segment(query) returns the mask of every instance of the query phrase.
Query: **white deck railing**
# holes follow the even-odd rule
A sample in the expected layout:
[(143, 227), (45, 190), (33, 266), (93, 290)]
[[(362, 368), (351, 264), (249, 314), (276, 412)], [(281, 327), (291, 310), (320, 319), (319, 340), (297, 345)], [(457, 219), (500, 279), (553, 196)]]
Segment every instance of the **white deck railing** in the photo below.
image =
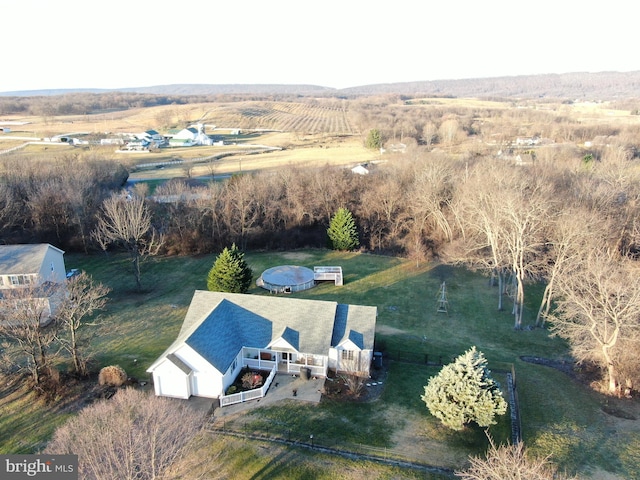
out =
[[(220, 395), (220, 406), (222, 407), (255, 399), (264, 397), (266, 394), (276, 374), (277, 370), (275, 362), (268, 362), (273, 364), (269, 376), (261, 388), (245, 391), (230, 395)], [(263, 366), (268, 361), (262, 361)], [(250, 359), (245, 359), (247, 364)]]
[(311, 376), (318, 376), (322, 377), (326, 376), (326, 371), (324, 366), (306, 365), (292, 362), (288, 364), (287, 373), (294, 374), (300, 374), (301, 368), (306, 368), (310, 369)]
[(314, 280), (319, 281), (326, 281), (324, 280), (334, 281), (335, 285), (339, 286), (343, 285), (343, 280), (342, 267), (336, 266), (314, 266)]

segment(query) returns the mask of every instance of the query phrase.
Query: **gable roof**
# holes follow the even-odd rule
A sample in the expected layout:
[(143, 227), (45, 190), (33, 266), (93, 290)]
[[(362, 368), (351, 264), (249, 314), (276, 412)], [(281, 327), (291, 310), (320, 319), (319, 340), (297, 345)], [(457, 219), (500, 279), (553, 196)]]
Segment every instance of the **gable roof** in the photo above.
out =
[(361, 349), (373, 349), (375, 334), (375, 319), (377, 315), (377, 311), (376, 307), (369, 306), (340, 304), (337, 310), (336, 319), (331, 342), (331, 346), (335, 347), (349, 340)]
[[(298, 351), (311, 354), (327, 355), (331, 346), (335, 346), (334, 337), (342, 339), (349, 330), (360, 331), (362, 348), (373, 348), (373, 336), (375, 328), (376, 307), (365, 307), (350, 305), (339, 305), (337, 302), (206, 291), (198, 290), (194, 295), (177, 338), (166, 351), (147, 371), (152, 371), (165, 356), (174, 352), (182, 345), (187, 344), (204, 358), (220, 372), (226, 372), (242, 347), (266, 348), (276, 340), (282, 338)], [(335, 328), (339, 323), (340, 333), (335, 333)]]
[(63, 251), (49, 244), (25, 244), (23, 245), (0, 245), (0, 274), (4, 275), (19, 274), (35, 274), (39, 273), (49, 247), (63, 254)]
[(300, 332), (297, 331), (289, 327), (285, 327), (284, 331), (282, 333), (278, 338), (281, 338), (287, 342), (293, 348), (299, 351)]

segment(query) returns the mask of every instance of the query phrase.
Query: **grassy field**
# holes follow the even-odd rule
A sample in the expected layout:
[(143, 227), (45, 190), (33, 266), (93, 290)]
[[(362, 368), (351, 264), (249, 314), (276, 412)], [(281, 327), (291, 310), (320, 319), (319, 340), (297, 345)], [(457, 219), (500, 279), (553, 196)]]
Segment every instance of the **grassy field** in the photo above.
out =
[[(563, 468), (596, 478), (637, 478), (640, 463), (636, 451), (640, 441), (635, 421), (605, 415), (601, 407), (608, 403), (631, 413), (636, 404), (609, 400), (551, 368), (525, 363), (519, 357), (529, 355), (562, 360), (567, 352), (563, 341), (549, 337), (547, 330), (514, 331), (509, 311), (497, 312), (497, 294), (484, 277), (463, 269), (431, 264), (420, 265), (392, 257), (316, 250), (275, 253), (248, 253), (246, 257), (256, 276), (269, 267), (282, 264), (309, 266), (335, 264), (343, 266), (345, 285), (339, 288), (327, 282), (295, 296), (299, 297), (378, 306), (377, 347), (394, 357), (451, 359), (475, 344), (486, 356), (499, 381), (504, 381), (500, 371), (515, 364), (525, 442), (534, 453), (551, 456)], [(305, 439), (310, 431), (322, 432), (317, 441), (336, 446), (386, 449), (391, 455), (452, 469), (464, 465), (468, 454), (482, 454), (487, 443), (481, 430), (457, 433), (446, 430), (430, 415), (419, 397), (429, 377), (436, 374), (439, 368), (417, 363), (390, 361), (383, 394), (376, 402), (351, 404), (323, 402), (317, 406), (266, 407), (253, 410), (239, 421), (238, 427), (260, 432), (279, 424)], [(95, 367), (119, 363), (132, 376), (147, 380), (146, 368), (175, 339), (194, 290), (206, 288), (206, 275), (216, 256), (153, 258), (143, 264), (143, 293), (135, 293), (133, 276), (129, 273), (128, 259), (121, 255), (66, 255), (67, 268), (80, 268), (114, 289), (104, 317), (113, 324), (112, 334), (101, 337)], [(72, 407), (63, 402), (52, 408), (16, 386), (3, 388), (0, 403), (0, 453), (34, 452), (42, 447), (55, 427), (71, 415)], [(292, 474), (293, 478), (306, 478), (300, 473), (316, 462), (334, 467), (344, 461), (305, 453), (293, 465), (286, 461), (292, 454), (283, 448), (211, 437), (206, 451), (218, 451), (235, 478), (266, 478), (253, 474), (272, 467), (280, 475)], [(525, 311), (525, 324), (533, 322), (539, 289), (532, 285), (528, 290), (530, 300)], [(490, 432), (499, 442), (509, 438), (509, 423), (505, 416)], [(446, 281), (449, 314), (437, 313), (439, 286)], [(412, 478), (413, 473), (397, 475), (382, 466), (377, 478)], [(279, 451), (277, 466), (268, 466), (271, 448)], [(250, 294), (269, 295), (266, 291), (253, 287)], [(593, 474), (606, 471), (620, 475), (606, 477)], [(611, 433), (624, 437), (625, 444), (617, 443)]]

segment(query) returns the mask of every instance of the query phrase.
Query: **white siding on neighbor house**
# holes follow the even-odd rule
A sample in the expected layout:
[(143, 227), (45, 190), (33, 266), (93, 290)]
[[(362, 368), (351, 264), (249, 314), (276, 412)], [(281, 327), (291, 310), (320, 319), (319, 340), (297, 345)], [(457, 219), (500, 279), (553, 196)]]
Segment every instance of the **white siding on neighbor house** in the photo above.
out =
[(40, 277), (44, 281), (51, 281), (57, 283), (63, 283), (66, 279), (66, 273), (63, 253), (64, 252), (50, 245), (46, 252), (44, 260), (41, 266), (41, 270), (38, 272)]
[(172, 137), (175, 139), (180, 139), (195, 140), (198, 131), (194, 132), (188, 129), (182, 129)]
[(190, 386), (190, 376), (181, 370), (173, 363), (166, 358), (153, 372), (153, 378), (155, 395), (172, 397), (184, 399), (188, 399), (191, 395)]

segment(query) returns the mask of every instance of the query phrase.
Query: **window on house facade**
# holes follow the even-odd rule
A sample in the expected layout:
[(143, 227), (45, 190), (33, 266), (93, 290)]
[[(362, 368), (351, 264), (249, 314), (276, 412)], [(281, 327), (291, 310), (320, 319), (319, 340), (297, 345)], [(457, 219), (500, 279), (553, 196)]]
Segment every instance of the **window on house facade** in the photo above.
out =
[(342, 360), (353, 360), (354, 356), (354, 352), (351, 350), (342, 350), (341, 356)]
[(11, 285), (15, 286), (26, 285), (30, 284), (32, 279), (30, 275), (10, 275), (9, 278)]

